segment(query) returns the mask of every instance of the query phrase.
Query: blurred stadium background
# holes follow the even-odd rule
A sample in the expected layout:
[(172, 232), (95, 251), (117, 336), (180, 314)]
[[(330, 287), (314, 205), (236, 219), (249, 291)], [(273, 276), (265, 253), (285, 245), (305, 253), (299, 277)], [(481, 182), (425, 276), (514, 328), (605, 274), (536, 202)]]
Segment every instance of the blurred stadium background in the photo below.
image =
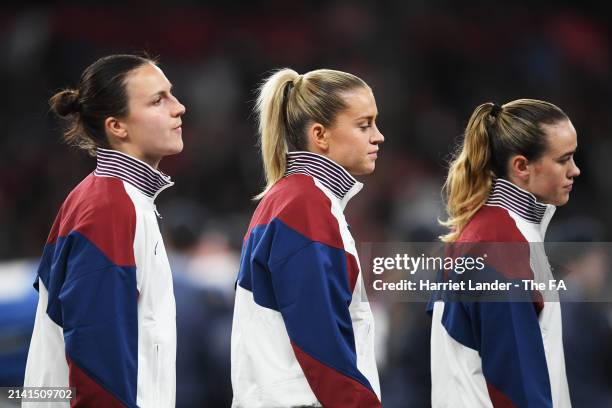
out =
[[(502, 102), (525, 97), (549, 100), (567, 111), (578, 132), (579, 148), (575, 158), (582, 171), (568, 205), (558, 210), (549, 230), (549, 241), (610, 241), (612, 228), (612, 80), (612, 35), (609, 6), (604, 2), (515, 2), (508, 6), (494, 1), (460, 7), (449, 1), (331, 1), (308, 2), (254, 1), (217, 2), (175, 1), (132, 2), (127, 5), (89, 1), (46, 6), (1, 6), (0, 11), (0, 83), (5, 96), (0, 99), (0, 120), (2, 124), (0, 176), (0, 386), (21, 385), (37, 297), (31, 285), (41, 251), (57, 210), (68, 192), (95, 167), (95, 161), (60, 143), (61, 126), (48, 111), (48, 98), (61, 87), (75, 85), (82, 70), (98, 57), (112, 53), (145, 51), (158, 58), (180, 101), (188, 107), (183, 126), (185, 149), (181, 155), (165, 159), (160, 166), (176, 183), (158, 199), (166, 245), (171, 255), (177, 301), (178, 348), (177, 407), (224, 407), (230, 404), (229, 345), (234, 282), (242, 238), (255, 205), (251, 198), (261, 190), (264, 181), (256, 143), (255, 121), (251, 113), (256, 87), (271, 69), (289, 66), (301, 73), (324, 66), (357, 74), (372, 86), (379, 106), (379, 126), (386, 137), (374, 175), (363, 178), (366, 187), (349, 205), (347, 215), (357, 242), (404, 241), (434, 241), (440, 232), (435, 218), (443, 216), (440, 189), (450, 155), (473, 109), (482, 102)], [(388, 303), (375, 301), (383, 402), (385, 407), (429, 407), (429, 321), (424, 304)], [(612, 407), (612, 314), (609, 303), (573, 304), (566, 314), (564, 324), (569, 382), (575, 407)], [(599, 261), (600, 276), (607, 275), (611, 266)]]

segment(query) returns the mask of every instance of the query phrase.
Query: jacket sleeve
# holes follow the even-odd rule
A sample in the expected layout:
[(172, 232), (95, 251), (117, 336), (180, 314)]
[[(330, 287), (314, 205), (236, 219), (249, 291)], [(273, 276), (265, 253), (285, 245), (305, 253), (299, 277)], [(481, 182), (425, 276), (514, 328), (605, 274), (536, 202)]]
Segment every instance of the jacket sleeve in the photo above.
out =
[(133, 244), (135, 227), (135, 215), (133, 207), (109, 208), (98, 208), (91, 217), (82, 219), (65, 236), (58, 238), (55, 249), (56, 257), (48, 278), (50, 316), (62, 327), (70, 386), (76, 388), (76, 397), (72, 404), (77, 407), (104, 406), (136, 406), (138, 347), (137, 291)]
[[(311, 388), (319, 401), (326, 407), (380, 407), (380, 402), (368, 380), (358, 369), (354, 332), (349, 308), (352, 297), (348, 267), (347, 253), (343, 249), (305, 238), (280, 222), (275, 229), (271, 253), (265, 258), (277, 307), (282, 315), (295, 355)], [(336, 233), (329, 224), (330, 234)], [(293, 248), (289, 253), (285, 248)]]
[(477, 345), (481, 357), (483, 373), (492, 402), (495, 407), (515, 406), (520, 407), (552, 407), (551, 389), (545, 353), (535, 305), (530, 302), (476, 302), (464, 304), (471, 319)]

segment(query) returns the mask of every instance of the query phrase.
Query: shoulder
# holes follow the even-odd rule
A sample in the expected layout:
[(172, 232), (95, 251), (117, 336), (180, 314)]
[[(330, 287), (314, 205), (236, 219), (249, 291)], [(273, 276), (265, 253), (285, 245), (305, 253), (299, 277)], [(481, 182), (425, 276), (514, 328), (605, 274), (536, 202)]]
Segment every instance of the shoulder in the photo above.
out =
[(506, 209), (497, 206), (483, 205), (476, 213), (464, 228), (458, 242), (525, 242), (525, 238), (517, 227), (515, 222)]
[(131, 199), (127, 193), (121, 180), (109, 177), (99, 177), (91, 174), (76, 186), (63, 203), (47, 242), (55, 241), (58, 237), (66, 237), (74, 233), (78, 234), (75, 239), (83, 239), (89, 243), (94, 245), (110, 259), (116, 260), (116, 264), (133, 264), (133, 253), (132, 249), (136, 226), (136, 211)]
[(329, 200), (323, 192), (315, 183), (313, 177), (303, 174), (294, 174), (285, 177), (277, 182), (266, 195), (263, 201), (280, 201), (294, 205), (298, 205), (306, 200), (311, 200), (328, 202)]
[(122, 180), (111, 177), (100, 177), (90, 174), (69, 194), (62, 207), (63, 215), (67, 218), (73, 219), (75, 223), (72, 227), (78, 229), (78, 226), (84, 224), (106, 224), (110, 223), (114, 224), (121, 223), (135, 219), (135, 209), (132, 201), (126, 191)]
[(275, 221), (279, 221), (310, 240), (324, 243), (337, 247), (342, 247), (342, 244), (338, 222), (331, 210), (332, 204), (330, 200), (325, 194), (315, 183), (312, 177), (300, 174), (295, 174), (282, 179), (272, 187), (259, 204), (254, 214), (246, 236), (247, 239), (252, 229), (260, 225), (264, 225)]

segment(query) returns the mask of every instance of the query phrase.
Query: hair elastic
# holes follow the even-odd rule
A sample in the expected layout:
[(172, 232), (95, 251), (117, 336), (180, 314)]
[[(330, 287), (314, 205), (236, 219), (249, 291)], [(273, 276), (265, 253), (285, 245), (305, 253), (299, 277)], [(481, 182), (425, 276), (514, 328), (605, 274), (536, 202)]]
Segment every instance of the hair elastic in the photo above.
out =
[(491, 109), (490, 114), (492, 117), (497, 118), (497, 115), (501, 112), (503, 108), (499, 104), (495, 103), (494, 103)]

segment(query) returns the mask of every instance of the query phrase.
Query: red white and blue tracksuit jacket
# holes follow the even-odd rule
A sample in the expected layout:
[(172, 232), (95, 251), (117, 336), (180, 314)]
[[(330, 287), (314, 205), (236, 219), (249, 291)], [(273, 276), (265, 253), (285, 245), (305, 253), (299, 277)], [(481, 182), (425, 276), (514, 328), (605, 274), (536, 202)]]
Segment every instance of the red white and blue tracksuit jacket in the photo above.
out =
[[(566, 408), (571, 406), (565, 368), (560, 305), (556, 294), (556, 301), (547, 301), (537, 291), (524, 301), (477, 302), (467, 301), (436, 301), (433, 305), (431, 342), (432, 407), (437, 408), (526, 407), (543, 407)], [(487, 203), (478, 211), (462, 231), (458, 242), (475, 244), (494, 243), (487, 247), (501, 253), (497, 260), (486, 261), (501, 280), (527, 279), (547, 283), (553, 276), (542, 244), (548, 224), (555, 211), (555, 206), (539, 203), (532, 194), (503, 179), (496, 179)]]
[(351, 407), (380, 407), (380, 389), (374, 353), (374, 325), (372, 313), (365, 295), (356, 248), (343, 213), (346, 203), (363, 187), (346, 170), (326, 157), (307, 152), (293, 152), (288, 155), (286, 175), (272, 187), (257, 207), (244, 240), (237, 283), (231, 346), (232, 383), (234, 394), (233, 407), (294, 407), (298, 406)]
[[(96, 169), (71, 192), (61, 207), (47, 240), (38, 271), (36, 286), (39, 292), (39, 301), (27, 362), (24, 385), (32, 387), (51, 386), (76, 387), (76, 398), (72, 402), (75, 407), (169, 407), (175, 404), (175, 368), (176, 346), (175, 304), (170, 268), (158, 225), (154, 200), (161, 191), (173, 184), (168, 176), (141, 161), (114, 150), (98, 149)], [(39, 403), (44, 406), (69, 406), (64, 404)], [(38, 403), (24, 403), (25, 406), (37, 406)]]

